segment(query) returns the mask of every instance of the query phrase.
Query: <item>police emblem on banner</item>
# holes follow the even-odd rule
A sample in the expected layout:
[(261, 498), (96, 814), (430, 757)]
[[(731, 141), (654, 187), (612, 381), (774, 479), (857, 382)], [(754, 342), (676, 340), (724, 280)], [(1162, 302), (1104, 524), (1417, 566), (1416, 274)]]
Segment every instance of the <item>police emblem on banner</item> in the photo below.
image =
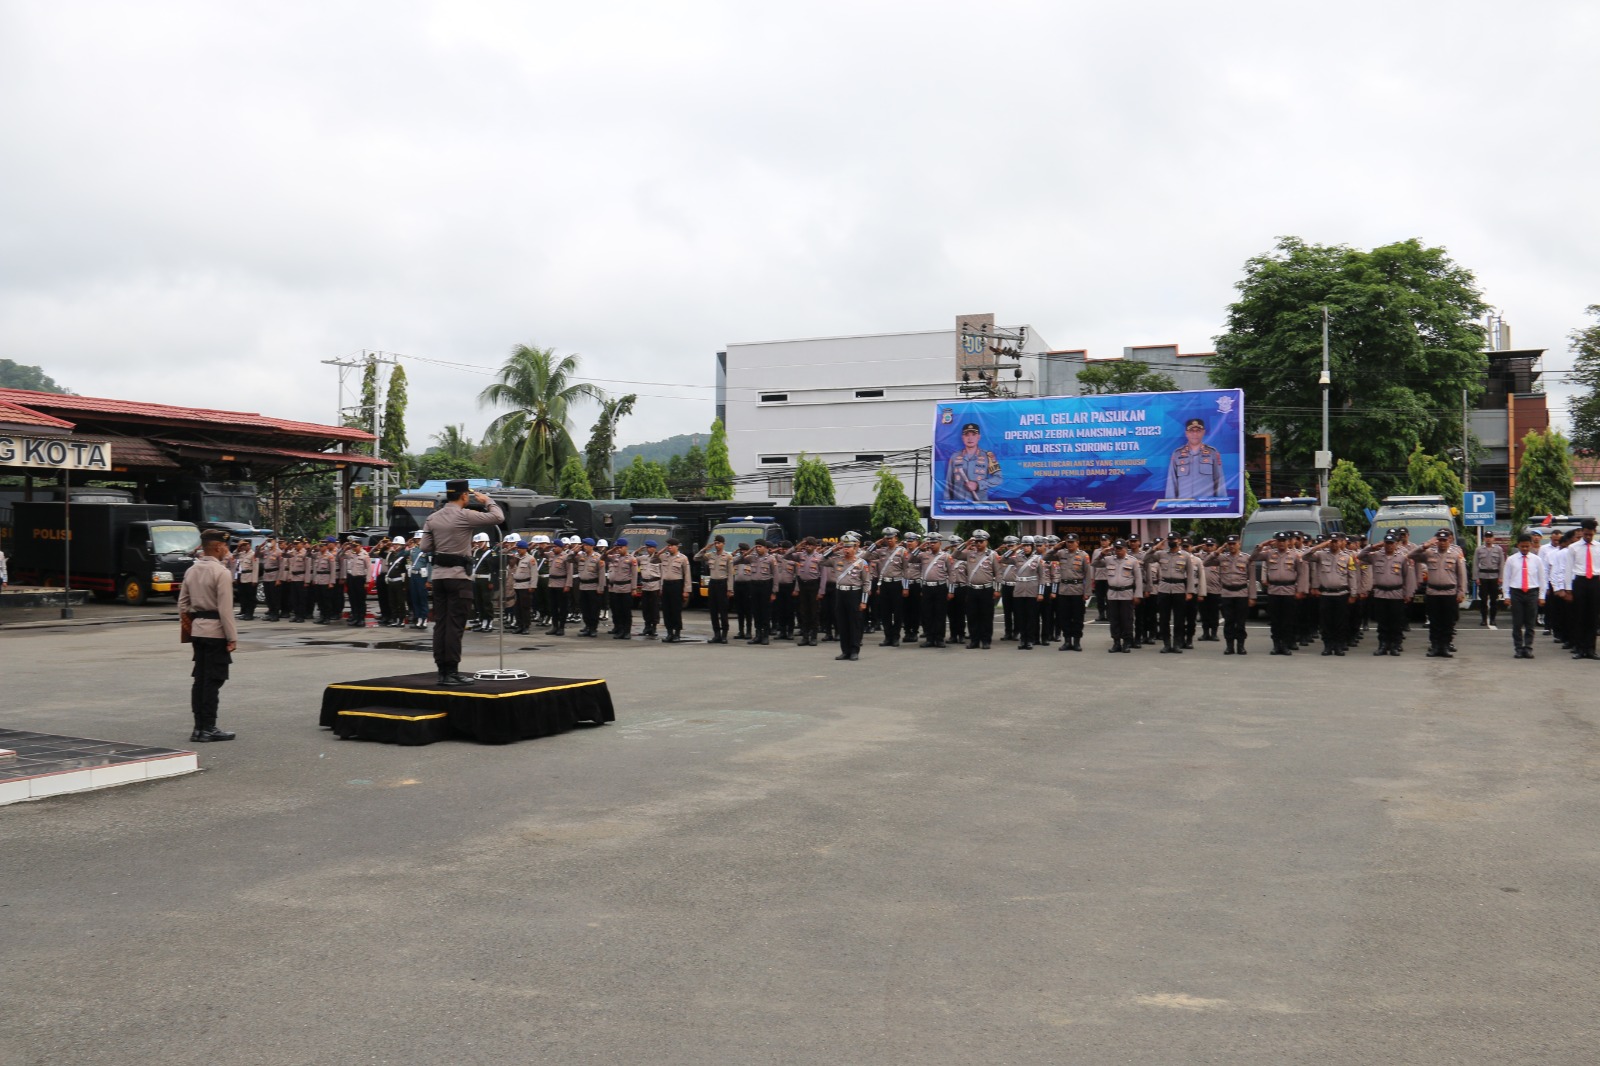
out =
[(947, 407), (940, 410), (940, 422), (944, 425), (948, 425), (953, 423), (953, 409)]
[(1235, 400), (1233, 396), (1229, 395), (1222, 395), (1217, 398), (1217, 404), (1219, 413), (1226, 415), (1231, 413), (1235, 404)]

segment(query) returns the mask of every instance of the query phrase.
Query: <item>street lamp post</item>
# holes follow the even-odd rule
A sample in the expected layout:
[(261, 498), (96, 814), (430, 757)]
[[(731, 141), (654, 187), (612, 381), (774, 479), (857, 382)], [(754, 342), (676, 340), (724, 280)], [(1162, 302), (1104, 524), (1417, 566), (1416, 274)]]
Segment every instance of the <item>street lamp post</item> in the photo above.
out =
[(1332, 464), (1329, 436), (1329, 397), (1331, 381), (1329, 355), (1329, 310), (1325, 304), (1322, 309), (1322, 366), (1319, 381), (1322, 392), (1322, 432), (1321, 449), (1317, 454), (1315, 464), (1319, 471), (1319, 488), (1320, 504), (1327, 507), (1329, 500), (1329, 469)]

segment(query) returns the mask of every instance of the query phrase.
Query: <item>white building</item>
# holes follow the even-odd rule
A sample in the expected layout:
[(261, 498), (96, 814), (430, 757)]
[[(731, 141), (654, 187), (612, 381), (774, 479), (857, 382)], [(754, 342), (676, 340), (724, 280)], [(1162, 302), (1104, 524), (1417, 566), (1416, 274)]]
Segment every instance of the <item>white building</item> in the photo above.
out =
[[(998, 390), (996, 395), (1029, 396), (1063, 393), (1076, 374), (1030, 326), (996, 331), (993, 315), (959, 316), (951, 329), (731, 344), (717, 355), (717, 412), (726, 427), (731, 464), (740, 479), (736, 495), (787, 501), (792, 494), (792, 473), (802, 452), (831, 466), (839, 505), (871, 504), (877, 470), (885, 464), (896, 472), (920, 508), (930, 503), (929, 450), (936, 402)], [(997, 348), (1045, 354), (1015, 355), (991, 350)]]

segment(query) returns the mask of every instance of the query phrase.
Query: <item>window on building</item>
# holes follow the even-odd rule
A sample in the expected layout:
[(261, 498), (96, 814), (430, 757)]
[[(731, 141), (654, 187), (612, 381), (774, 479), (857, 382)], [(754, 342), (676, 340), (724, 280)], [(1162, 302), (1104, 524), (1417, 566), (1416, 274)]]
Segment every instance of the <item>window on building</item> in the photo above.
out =
[(882, 463), (885, 454), (879, 453), (877, 454), (857, 454), (855, 457), (855, 462), (860, 463)]
[(761, 456), (760, 463), (764, 465), (788, 465), (790, 459), (786, 456)]
[(854, 392), (855, 398), (859, 399), (872, 398), (882, 398), (884, 395), (884, 389), (859, 389)]
[(794, 492), (793, 474), (784, 475), (767, 478), (767, 495), (774, 497), (783, 497), (792, 496)]
[(787, 402), (789, 398), (788, 393), (762, 393), (760, 396), (760, 403), (780, 403)]

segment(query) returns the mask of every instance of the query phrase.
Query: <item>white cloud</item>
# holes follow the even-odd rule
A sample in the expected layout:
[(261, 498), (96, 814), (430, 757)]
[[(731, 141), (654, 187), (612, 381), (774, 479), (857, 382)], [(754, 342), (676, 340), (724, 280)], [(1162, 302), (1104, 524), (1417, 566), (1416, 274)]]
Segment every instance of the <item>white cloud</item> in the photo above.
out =
[[(742, 4), (119, 4), (7, 4), (0, 17), (0, 355), (36, 365), (76, 390), (330, 420), (335, 377), (320, 361), (368, 348), (491, 365), (519, 341), (581, 352), (597, 377), (696, 384), (692, 390), (648, 386), (623, 441), (659, 437), (709, 422), (713, 352), (731, 340), (946, 327), (958, 312), (986, 310), (1037, 326), (1052, 343), (1108, 354), (1127, 344), (1176, 341), (1191, 351), (1210, 346), (1243, 261), (1283, 234), (1366, 247), (1416, 235), (1473, 269), (1524, 345), (1551, 347), (1550, 368), (1566, 367), (1565, 335), (1600, 296), (1591, 178), (1600, 159), (1590, 115), (1600, 82), (1588, 53), (1600, 16), (1577, 1), (1521, 10), (1483, 3), (1300, 5), (858, 4), (771, 8)], [(410, 363), (412, 442), (459, 421), (476, 437), (490, 417), (473, 400), (487, 377)]]

